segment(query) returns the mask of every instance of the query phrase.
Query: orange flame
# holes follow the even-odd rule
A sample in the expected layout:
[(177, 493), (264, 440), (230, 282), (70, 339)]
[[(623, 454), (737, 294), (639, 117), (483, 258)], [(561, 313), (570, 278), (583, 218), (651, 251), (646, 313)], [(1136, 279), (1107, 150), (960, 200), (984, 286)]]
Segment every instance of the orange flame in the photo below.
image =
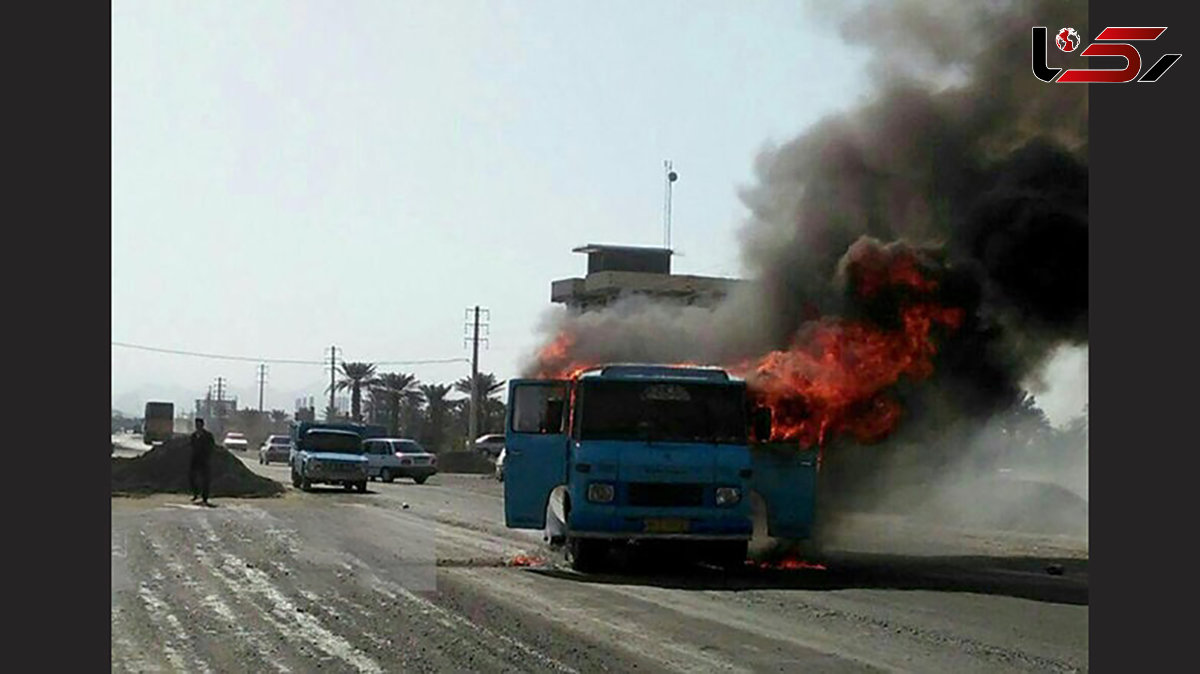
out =
[(573, 333), (565, 331), (558, 334), (554, 339), (539, 350), (536, 357), (538, 368), (535, 378), (577, 378), (583, 371), (592, 366), (592, 363), (585, 363), (575, 360), (571, 353), (577, 341)]
[[(855, 243), (848, 251), (843, 271), (859, 300), (872, 305), (885, 292), (897, 294), (895, 328), (882, 328), (873, 323), (832, 316), (814, 316), (797, 332), (788, 348), (725, 366), (730, 372), (745, 378), (752, 400), (773, 410), (772, 440), (824, 447), (833, 437), (845, 434), (864, 444), (881, 441), (893, 432), (904, 412), (889, 392), (903, 377), (915, 382), (931, 376), (937, 351), (936, 331), (958, 329), (966, 315), (961, 308), (944, 306), (933, 299), (939, 283), (925, 272), (931, 267), (918, 251), (902, 243), (884, 245), (867, 238)], [(564, 330), (538, 352), (539, 378), (574, 378), (596, 363), (582, 362), (574, 354), (579, 336)]]
[[(812, 563), (799, 559), (785, 559), (775, 562), (762, 562), (758, 564), (759, 568), (766, 570), (828, 570), (825, 565), (818, 563)], [(754, 565), (755, 561), (747, 560), (747, 565)]]
[(540, 557), (521, 554), (517, 554), (508, 561), (508, 566), (513, 567), (520, 567), (541, 566), (545, 564), (546, 560)]
[(752, 396), (773, 411), (772, 440), (797, 440), (805, 446), (824, 445), (833, 434), (846, 432), (863, 444), (883, 439), (894, 429), (902, 414), (899, 404), (886, 393), (903, 375), (918, 380), (932, 375), (936, 346), (930, 335), (935, 326), (958, 327), (964, 315), (961, 309), (922, 304), (903, 308), (901, 331), (885, 331), (866, 324), (834, 319), (818, 321), (799, 334), (788, 351), (773, 351), (757, 360), (730, 368), (746, 377)]

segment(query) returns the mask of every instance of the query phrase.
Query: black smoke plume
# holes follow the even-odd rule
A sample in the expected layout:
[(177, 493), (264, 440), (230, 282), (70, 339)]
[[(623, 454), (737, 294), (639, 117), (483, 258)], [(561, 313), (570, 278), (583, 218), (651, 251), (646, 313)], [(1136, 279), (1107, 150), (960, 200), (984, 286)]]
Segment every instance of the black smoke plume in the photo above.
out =
[[(764, 149), (755, 162), (757, 183), (740, 191), (750, 215), (741, 230), (742, 258), (749, 283), (716, 309), (681, 308), (635, 299), (601, 312), (556, 315), (545, 327), (554, 338), (567, 333), (570, 356), (581, 362), (645, 360), (729, 363), (786, 348), (808, 323), (832, 316), (887, 326), (896, 319), (895, 303), (849, 291), (839, 272), (856, 243), (897, 244), (920, 250), (930, 277), (937, 280), (939, 303), (963, 309), (964, 323), (940, 345), (933, 376), (920, 382), (899, 381), (892, 395), (903, 403), (905, 418), (895, 440), (914, 440), (941, 433), (963, 420), (981, 420), (1021, 401), (1021, 382), (1037, 370), (1059, 344), (1087, 342), (1087, 87), (1044, 84), (1032, 75), (1029, 61), (1032, 26), (1072, 26), (1087, 35), (1086, 9), (1078, 3), (857, 2), (836, 14), (821, 8), (849, 44), (871, 50), (872, 92), (859, 108), (825, 118), (793, 141)], [(543, 355), (530, 362), (530, 374), (551, 371)], [(1067, 58), (1051, 45), (1051, 60)]]

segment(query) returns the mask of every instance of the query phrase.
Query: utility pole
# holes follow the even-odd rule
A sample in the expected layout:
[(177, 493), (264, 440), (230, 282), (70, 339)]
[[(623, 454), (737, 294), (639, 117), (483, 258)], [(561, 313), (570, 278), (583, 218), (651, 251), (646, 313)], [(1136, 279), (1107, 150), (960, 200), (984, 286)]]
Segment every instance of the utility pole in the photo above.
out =
[(223, 377), (217, 377), (216, 382), (216, 401), (217, 406), (215, 411), (217, 419), (217, 432), (224, 432), (224, 427), (225, 407), (223, 402), (224, 400), (224, 385), (225, 381)]
[(330, 366), (329, 407), (327, 413), (327, 421), (332, 421), (332, 416), (336, 410), (335, 403), (336, 372), (337, 362), (337, 346), (331, 346), (329, 350)]
[[(487, 316), (486, 320), (490, 320), (490, 312), (477, 306), (467, 310), (468, 323), (465, 327), (471, 336), (467, 340), (472, 344), (470, 391), (468, 443), (472, 454), (476, 451), (475, 440), (478, 434), (479, 393), (478, 388), (478, 362), (479, 344), (482, 339), (486, 344), (487, 338), (480, 336), (481, 320), (481, 313)], [(481, 326), (486, 330), (488, 326), (485, 321)]]
[(258, 406), (258, 410), (261, 414), (264, 408), (263, 399), (264, 386), (267, 372), (267, 366), (261, 363), (258, 367), (259, 399)]

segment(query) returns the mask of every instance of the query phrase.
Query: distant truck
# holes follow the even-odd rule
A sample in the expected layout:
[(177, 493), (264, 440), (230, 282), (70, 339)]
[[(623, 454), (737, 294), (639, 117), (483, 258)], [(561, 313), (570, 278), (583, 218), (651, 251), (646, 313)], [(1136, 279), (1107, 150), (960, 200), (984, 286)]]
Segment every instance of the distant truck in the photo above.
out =
[(347, 490), (356, 489), (360, 492), (366, 492), (369, 473), (369, 462), (364, 450), (364, 440), (386, 436), (386, 429), (378, 426), (313, 422), (302, 422), (293, 426), (291, 436), (291, 455), (290, 462), (292, 485), (306, 491), (316, 484), (340, 484)]
[(171, 439), (174, 435), (174, 404), (169, 402), (147, 402), (145, 406), (143, 429), (142, 428), (143, 442), (147, 445), (151, 445), (156, 442), (164, 442)]
[(591, 369), (567, 380), (521, 379), (510, 381), (504, 468), (504, 508), (508, 528), (543, 529), (551, 545), (565, 545), (568, 561), (577, 570), (595, 569), (614, 545), (667, 543), (671, 551), (690, 550), (694, 559), (729, 568), (743, 566), (754, 531), (753, 493), (764, 511), (767, 536), (802, 541), (812, 538), (815, 512), (816, 453), (792, 443), (779, 447), (751, 439), (771, 437), (771, 413), (765, 408), (750, 408), (745, 383), (718, 369), (649, 365), (612, 365)]

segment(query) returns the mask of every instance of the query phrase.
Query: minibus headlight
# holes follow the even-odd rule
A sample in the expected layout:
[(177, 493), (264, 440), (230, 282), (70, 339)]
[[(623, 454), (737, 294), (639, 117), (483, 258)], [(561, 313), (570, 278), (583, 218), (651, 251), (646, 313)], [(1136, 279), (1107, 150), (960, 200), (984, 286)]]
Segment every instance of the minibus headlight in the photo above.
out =
[(598, 503), (609, 503), (613, 501), (615, 495), (615, 491), (612, 484), (604, 483), (592, 483), (588, 485), (586, 494), (588, 501)]
[(740, 500), (741, 496), (740, 489), (733, 487), (720, 487), (716, 489), (716, 504), (720, 506), (736, 505)]

